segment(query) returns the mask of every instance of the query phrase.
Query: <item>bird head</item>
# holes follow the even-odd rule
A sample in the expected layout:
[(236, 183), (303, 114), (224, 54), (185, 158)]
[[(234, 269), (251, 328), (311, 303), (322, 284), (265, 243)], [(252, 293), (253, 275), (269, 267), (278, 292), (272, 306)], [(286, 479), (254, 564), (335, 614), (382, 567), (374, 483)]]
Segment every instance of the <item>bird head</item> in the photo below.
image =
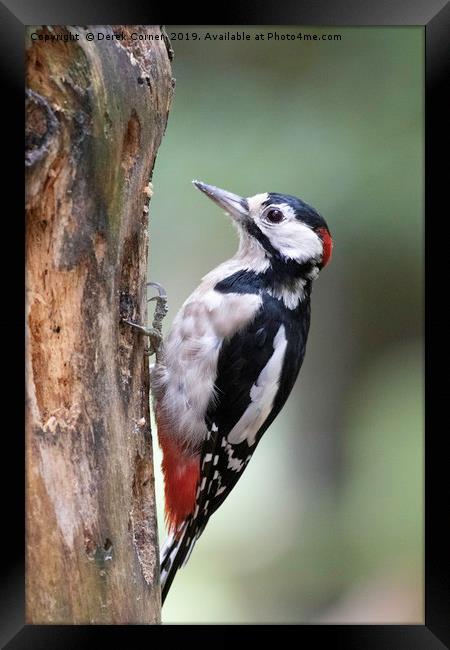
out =
[(300, 199), (293, 196), (276, 193), (261, 193), (251, 197), (245, 198), (219, 188), (194, 180), (193, 184), (230, 215), (237, 225), (241, 238), (241, 243), (250, 241), (257, 242), (258, 247), (271, 262), (293, 265), (319, 270), (326, 266), (331, 257), (333, 242), (328, 226), (322, 216), (312, 207)]

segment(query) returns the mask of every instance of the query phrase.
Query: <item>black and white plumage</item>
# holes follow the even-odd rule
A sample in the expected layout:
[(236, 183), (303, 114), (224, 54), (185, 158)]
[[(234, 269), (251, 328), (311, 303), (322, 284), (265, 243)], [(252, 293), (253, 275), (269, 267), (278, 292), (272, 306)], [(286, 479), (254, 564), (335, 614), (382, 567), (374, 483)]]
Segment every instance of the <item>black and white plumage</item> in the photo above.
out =
[(247, 199), (194, 180), (195, 185), (232, 216), (238, 228), (241, 243), (235, 256), (206, 275), (199, 286), (185, 302), (175, 318), (161, 354), (161, 359), (152, 372), (152, 389), (155, 401), (159, 440), (162, 449), (167, 521), (171, 532), (161, 552), (161, 578), (163, 601), (179, 566), (184, 564), (210, 517), (225, 499), (242, 474), (263, 435), (283, 406), (293, 387), (304, 357), (310, 322), (310, 295), (312, 282), (331, 257), (332, 240), (324, 219), (310, 206), (295, 197), (267, 192)]

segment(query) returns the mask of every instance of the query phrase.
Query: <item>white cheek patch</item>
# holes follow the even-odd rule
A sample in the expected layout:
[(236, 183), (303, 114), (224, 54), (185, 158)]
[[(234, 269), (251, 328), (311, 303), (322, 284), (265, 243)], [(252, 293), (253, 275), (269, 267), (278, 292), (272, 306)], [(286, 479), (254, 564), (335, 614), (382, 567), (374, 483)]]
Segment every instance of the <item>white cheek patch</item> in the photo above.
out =
[(284, 325), (281, 325), (274, 339), (274, 351), (268, 362), (260, 374), (256, 382), (252, 387), (250, 392), (251, 402), (242, 416), (227, 436), (229, 443), (238, 444), (246, 440), (249, 446), (254, 444), (257, 433), (271, 412), (278, 389), (287, 343)]
[(285, 257), (289, 259), (294, 259), (301, 263), (313, 259), (318, 259), (322, 256), (323, 248), (322, 243), (319, 237), (310, 228), (294, 218), (295, 219), (288, 219), (272, 228), (264, 223), (260, 222), (260, 228), (268, 238), (273, 247), (281, 253)]

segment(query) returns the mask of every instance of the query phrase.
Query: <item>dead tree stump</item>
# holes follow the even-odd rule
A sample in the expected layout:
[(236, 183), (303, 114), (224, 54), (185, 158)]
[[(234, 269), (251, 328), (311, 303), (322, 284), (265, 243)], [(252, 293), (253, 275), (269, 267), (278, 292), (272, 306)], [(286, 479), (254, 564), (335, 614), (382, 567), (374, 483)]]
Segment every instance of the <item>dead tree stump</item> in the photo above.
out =
[[(146, 322), (146, 296), (149, 184), (157, 151), (164, 133), (173, 91), (168, 46), (160, 27), (75, 27), (29, 28), (27, 40), (26, 181), (26, 528), (26, 610), (28, 623), (89, 624), (159, 623), (160, 619), (158, 548), (150, 424), (148, 359), (144, 355), (145, 340), (121, 322), (121, 318)], [(43, 36), (78, 33), (80, 40), (31, 40), (32, 31)], [(97, 40), (97, 32), (112, 35), (113, 31), (127, 34), (128, 40)], [(131, 33), (153, 35), (155, 40), (131, 40)], [(86, 32), (94, 33), (94, 40), (86, 41)]]

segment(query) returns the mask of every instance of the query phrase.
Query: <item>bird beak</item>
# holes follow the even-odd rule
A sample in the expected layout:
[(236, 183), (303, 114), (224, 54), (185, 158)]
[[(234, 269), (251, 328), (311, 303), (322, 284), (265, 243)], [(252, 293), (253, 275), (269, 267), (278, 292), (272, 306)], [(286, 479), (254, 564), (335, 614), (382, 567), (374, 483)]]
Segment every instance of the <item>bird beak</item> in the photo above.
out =
[(224, 209), (233, 219), (239, 223), (245, 221), (249, 214), (249, 206), (246, 198), (244, 198), (214, 186), (203, 183), (197, 180), (192, 180), (194, 185), (211, 199), (220, 207)]

